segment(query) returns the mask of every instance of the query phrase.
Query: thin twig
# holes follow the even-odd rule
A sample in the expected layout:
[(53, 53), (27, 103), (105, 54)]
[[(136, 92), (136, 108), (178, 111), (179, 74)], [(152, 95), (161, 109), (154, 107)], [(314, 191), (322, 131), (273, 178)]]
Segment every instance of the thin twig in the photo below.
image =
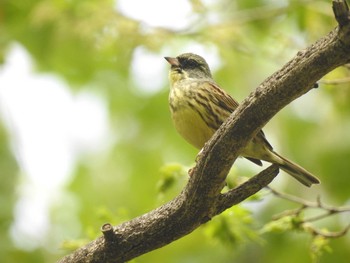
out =
[(321, 201), (320, 197), (317, 197), (317, 201), (315, 202), (308, 201), (295, 196), (290, 195), (285, 193), (282, 193), (268, 186), (269, 187), (265, 187), (270, 190), (271, 193), (278, 197), (292, 202), (300, 204), (305, 207), (312, 208), (319, 208), (324, 210), (331, 211), (331, 214), (338, 213), (346, 212), (350, 212), (350, 206), (338, 207), (331, 206), (323, 204)]
[(333, 232), (323, 231), (316, 228), (309, 223), (314, 222), (335, 214), (350, 212), (350, 207), (337, 207), (326, 205), (322, 202), (320, 196), (318, 196), (316, 202), (307, 201), (298, 197), (283, 193), (280, 192), (268, 186), (267, 189), (269, 189), (272, 194), (279, 198), (293, 202), (301, 205), (299, 208), (291, 210), (284, 211), (284, 212), (273, 217), (274, 220), (277, 220), (287, 216), (292, 216), (299, 217), (302, 212), (310, 208), (319, 209), (326, 212), (321, 214), (300, 220), (300, 226), (309, 232), (313, 235), (318, 235), (322, 236), (326, 238), (335, 238), (340, 237), (345, 235), (349, 232), (350, 228), (350, 224), (342, 230), (337, 232)]
[(350, 228), (350, 224), (342, 230), (340, 231), (334, 232), (330, 232), (322, 231), (313, 227), (314, 226), (308, 225), (307, 228), (313, 235), (317, 236), (322, 236), (328, 238), (338, 238), (344, 236), (349, 232)]
[(331, 80), (323, 79), (319, 81), (319, 83), (327, 85), (337, 85), (346, 83), (350, 83), (350, 77), (346, 77), (344, 78)]

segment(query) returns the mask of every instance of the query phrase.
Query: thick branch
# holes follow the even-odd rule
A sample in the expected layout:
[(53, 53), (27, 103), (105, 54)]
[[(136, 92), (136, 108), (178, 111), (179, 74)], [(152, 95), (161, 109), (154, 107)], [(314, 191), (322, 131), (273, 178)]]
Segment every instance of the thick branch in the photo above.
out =
[(298, 54), (280, 70), (267, 79), (246, 99), (220, 128), (203, 150), (198, 159), (197, 165), (193, 168), (191, 177), (187, 185), (180, 195), (168, 203), (144, 215), (114, 227), (113, 236), (109, 230), (104, 236), (99, 238), (64, 258), (59, 262), (124, 262), (145, 253), (165, 245), (193, 231), (199, 226), (229, 207), (242, 201), (268, 184), (278, 172), (276, 166), (272, 166), (242, 185), (224, 194), (220, 193), (225, 183), (226, 175), (242, 149), (247, 143), (278, 111), (295, 99), (310, 90), (320, 78), (335, 68), (350, 61), (350, 25), (349, 11), (343, 1), (334, 1), (333, 5), (336, 18), (340, 25), (326, 36)]
[[(272, 165), (261, 172), (257, 175), (251, 178), (237, 187), (224, 194), (219, 197), (218, 204), (216, 208), (216, 214), (220, 214), (223, 211), (243, 201), (250, 196), (254, 194), (269, 184), (277, 175), (279, 171), (278, 165)], [(247, 196), (247, 193), (250, 193), (249, 196)]]

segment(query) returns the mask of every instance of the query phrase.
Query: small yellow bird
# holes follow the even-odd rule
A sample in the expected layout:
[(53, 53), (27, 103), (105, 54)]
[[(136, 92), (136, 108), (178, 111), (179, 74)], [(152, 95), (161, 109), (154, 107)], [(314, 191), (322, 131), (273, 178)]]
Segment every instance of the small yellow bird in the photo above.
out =
[[(204, 145), (221, 125), (238, 106), (238, 103), (228, 94), (216, 84), (212, 77), (208, 64), (201, 56), (191, 53), (186, 53), (175, 57), (164, 57), (171, 66), (169, 76), (171, 87), (169, 97), (170, 108), (172, 119), (176, 129), (183, 138), (198, 149), (202, 149)], [(276, 164), (283, 170), (292, 176), (307, 187), (321, 182), (315, 176), (298, 165), (276, 153), (265, 137), (263, 131), (260, 131), (248, 144), (241, 153), (242, 156), (259, 165), (262, 165), (261, 160)]]

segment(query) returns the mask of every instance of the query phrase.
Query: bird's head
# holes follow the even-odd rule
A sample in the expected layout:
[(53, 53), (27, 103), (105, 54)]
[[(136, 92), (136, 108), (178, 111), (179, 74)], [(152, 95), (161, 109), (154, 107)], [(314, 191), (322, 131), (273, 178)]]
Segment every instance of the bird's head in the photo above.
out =
[(165, 57), (165, 58), (171, 66), (170, 73), (170, 81), (173, 83), (179, 80), (189, 78), (207, 79), (212, 77), (209, 67), (207, 63), (204, 58), (198, 55), (191, 53), (185, 53), (175, 57)]

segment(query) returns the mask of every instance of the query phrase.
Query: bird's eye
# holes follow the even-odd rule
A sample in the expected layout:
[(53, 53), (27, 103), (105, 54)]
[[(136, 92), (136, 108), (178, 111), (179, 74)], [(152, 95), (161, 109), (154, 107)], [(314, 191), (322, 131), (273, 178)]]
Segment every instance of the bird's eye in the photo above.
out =
[(193, 59), (189, 59), (183, 62), (183, 66), (184, 68), (188, 68), (189, 69), (198, 67), (199, 65), (197, 61)]

